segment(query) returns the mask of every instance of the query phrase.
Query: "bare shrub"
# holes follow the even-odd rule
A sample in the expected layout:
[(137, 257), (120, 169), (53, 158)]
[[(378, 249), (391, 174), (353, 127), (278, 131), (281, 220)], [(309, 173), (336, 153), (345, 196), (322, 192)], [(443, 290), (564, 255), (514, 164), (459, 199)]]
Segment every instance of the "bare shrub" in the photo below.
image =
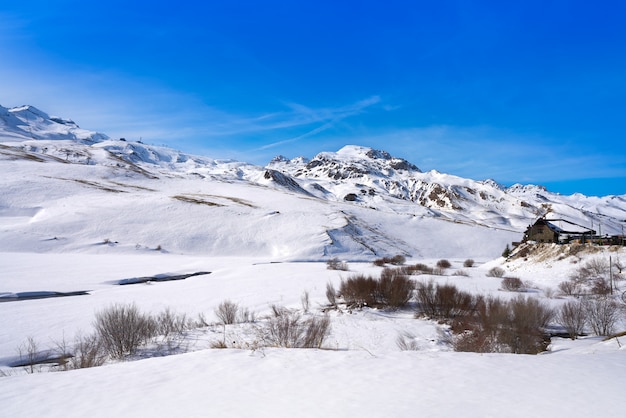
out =
[(72, 356), (69, 360), (69, 369), (78, 369), (96, 367), (103, 365), (105, 362), (107, 357), (103, 346), (97, 334), (91, 334), (84, 336), (80, 334), (76, 336), (73, 348)]
[(380, 298), (379, 302), (383, 305), (393, 308), (399, 308), (405, 306), (411, 298), (413, 290), (415, 286), (414, 282), (408, 278), (408, 276), (397, 269), (385, 269), (381, 274), (378, 285), (378, 294)]
[(509, 352), (510, 350), (507, 346), (500, 341), (500, 336), (509, 318), (509, 308), (507, 303), (498, 298), (478, 296), (475, 301), (475, 308), (474, 315), (455, 319), (452, 325), (453, 331), (458, 334), (454, 339), (453, 346), (456, 351), (475, 352), (483, 353), (490, 352)]
[(546, 346), (544, 335), (544, 330), (550, 321), (554, 316), (554, 311), (544, 303), (534, 298), (519, 296), (509, 302), (511, 315), (511, 326), (505, 334), (504, 340), (511, 348), (513, 353), (524, 354), (535, 354), (545, 350)]
[(229, 300), (225, 300), (216, 308), (214, 312), (222, 324), (226, 325), (235, 324), (237, 321), (237, 316), (239, 308), (239, 305)]
[(447, 270), (439, 267), (436, 267), (431, 270), (430, 274), (440, 276), (444, 276), (446, 271)]
[(304, 337), (300, 348), (321, 348), (330, 331), (330, 318), (326, 315), (319, 317), (313, 317), (306, 320), (304, 324)]
[(557, 323), (565, 328), (571, 339), (573, 340), (583, 333), (586, 320), (586, 313), (585, 304), (581, 301), (568, 301), (562, 306), (557, 315)]
[(475, 263), (473, 259), (466, 259), (463, 264), (464, 267), (469, 268), (473, 267)]
[(558, 288), (562, 295), (571, 296), (576, 295), (580, 293), (580, 286), (575, 281), (571, 280), (567, 281), (564, 281), (560, 283), (559, 282)]
[(439, 317), (450, 319), (467, 315), (474, 309), (474, 299), (471, 294), (459, 290), (453, 285), (437, 285), (436, 295)]
[(451, 267), (451, 263), (446, 259), (441, 259), (437, 261), (436, 266), (441, 269), (446, 269)]
[(275, 315), (268, 320), (263, 335), (264, 339), (269, 345), (278, 347), (293, 348), (298, 347), (302, 339), (302, 329), (300, 325), (300, 315), (296, 313), (286, 313)]
[(503, 268), (498, 267), (494, 267), (490, 269), (486, 275), (489, 277), (494, 277), (499, 278), (503, 277), (506, 272)]
[(240, 306), (237, 312), (237, 317), (236, 322), (239, 323), (251, 323), (256, 321), (256, 317), (255, 313), (250, 311), (248, 308)]
[(606, 279), (599, 277), (592, 281), (591, 293), (597, 295), (605, 296), (610, 294), (611, 293), (611, 289), (610, 285)]
[(164, 338), (168, 338), (182, 334), (190, 327), (190, 322), (185, 314), (180, 314), (173, 311), (169, 308), (167, 308), (155, 317), (156, 327), (156, 333)]
[(572, 275), (571, 279), (576, 282), (581, 284), (585, 284), (598, 279), (606, 279), (609, 273), (609, 269), (610, 267), (608, 261), (602, 258), (595, 258), (589, 260), (583, 265), (579, 267)]
[(301, 304), (303, 311), (305, 314), (309, 312), (310, 306), (310, 295), (308, 291), (304, 291), (302, 295), (301, 296)]
[(373, 264), (377, 266), (382, 267), (386, 264), (390, 264), (395, 265), (397, 266), (402, 265), (406, 262), (406, 258), (402, 255), (396, 255), (392, 257), (385, 257), (378, 259), (374, 260)]
[(456, 276), (469, 277), (469, 273), (466, 271), (462, 269), (461, 269), (454, 271), (452, 274), (452, 276)]
[(19, 362), (21, 366), (23, 366), (26, 371), (31, 374), (41, 369), (37, 366), (40, 362), (42, 355), (39, 351), (39, 345), (36, 340), (32, 336), (28, 336), (25, 342), (21, 344), (18, 348), (18, 353), (20, 360)]
[(272, 316), (274, 317), (278, 317), (292, 313), (291, 312), (291, 311), (285, 307), (280, 305), (272, 304), (270, 307), (272, 312)]
[(543, 288), (543, 290), (544, 295), (549, 299), (553, 299), (556, 295), (556, 291), (554, 288), (550, 287), (547, 287)]
[(414, 335), (407, 332), (399, 334), (396, 340), (396, 344), (401, 351), (417, 351), (420, 349), (419, 344)]
[(275, 315), (269, 318), (265, 327), (261, 331), (262, 333), (261, 338), (268, 344), (272, 346), (291, 348), (320, 348), (330, 331), (330, 319), (328, 316), (308, 318), (310, 319), (303, 321), (300, 314), (283, 309), (273, 309)]
[(435, 286), (431, 280), (430, 282), (419, 284), (417, 290), (418, 312), (432, 318), (451, 320), (460, 316), (469, 315), (475, 308), (475, 301), (471, 294), (458, 290), (456, 286), (447, 284)]
[(341, 281), (339, 292), (348, 307), (353, 307), (360, 308), (364, 306), (375, 306), (376, 304), (377, 281), (372, 277), (361, 275), (357, 275)]
[(498, 298), (491, 298), (478, 297), (475, 302), (474, 314), (460, 317), (461, 321), (453, 322), (453, 330), (459, 334), (454, 341), (455, 350), (460, 351), (491, 352), (506, 352), (532, 354), (545, 350), (544, 330), (553, 316), (553, 311), (546, 305), (535, 299), (520, 296), (506, 303)]
[(620, 316), (620, 307), (615, 301), (607, 297), (598, 297), (600, 298), (588, 299), (585, 302), (585, 309), (587, 316), (588, 323), (596, 335), (603, 336), (607, 336), (612, 334), (615, 326)]
[(432, 273), (432, 268), (422, 263), (417, 263), (417, 264), (405, 267), (407, 268), (407, 273), (411, 275), (428, 274)]
[(501, 283), (502, 289), (508, 291), (517, 292), (523, 289), (523, 283), (521, 279), (517, 277), (507, 277), (503, 278)]
[(224, 340), (217, 340), (219, 341), (215, 341), (211, 342), (210, 347), (210, 348), (215, 349), (224, 349), (228, 348), (228, 346)]
[(394, 265), (402, 265), (406, 262), (406, 258), (402, 255), (396, 255), (391, 258), (390, 263)]
[(418, 314), (422, 314), (429, 317), (435, 318), (438, 314), (438, 309), (436, 293), (436, 288), (434, 282), (431, 280), (425, 283), (423, 282), (417, 284), (416, 291), (416, 297), (418, 304)]
[(582, 268), (588, 272), (590, 277), (602, 277), (606, 276), (609, 272), (609, 267), (610, 269), (609, 263), (606, 259), (597, 257), (587, 261)]
[(199, 328), (206, 327), (209, 325), (208, 321), (207, 321), (204, 313), (198, 313), (197, 319), (194, 321), (193, 322), (193, 326)]
[(337, 293), (332, 283), (328, 282), (326, 286), (326, 290), (325, 294), (330, 306), (334, 308), (338, 307), (337, 306), (337, 302), (336, 299)]
[(338, 258), (334, 258), (332, 259), (327, 261), (327, 269), (332, 270), (337, 270), (346, 271), (349, 269), (347, 263), (339, 260)]
[(156, 335), (156, 324), (153, 318), (140, 312), (135, 304), (116, 304), (97, 313), (94, 325), (99, 339), (105, 350), (112, 358), (120, 359), (127, 355), (131, 355), (135, 353), (140, 346), (144, 344)]

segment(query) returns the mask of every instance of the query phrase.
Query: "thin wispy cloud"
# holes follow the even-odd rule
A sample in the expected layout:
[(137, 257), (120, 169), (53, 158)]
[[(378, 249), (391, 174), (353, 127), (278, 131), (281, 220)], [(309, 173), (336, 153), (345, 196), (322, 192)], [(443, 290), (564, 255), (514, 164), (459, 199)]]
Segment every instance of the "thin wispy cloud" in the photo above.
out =
[[(369, 107), (379, 103), (381, 100), (379, 96), (373, 96), (349, 105), (334, 108), (312, 109), (308, 107), (297, 104), (290, 104), (291, 113), (282, 115), (293, 122), (288, 127), (303, 125), (307, 126), (313, 124), (322, 123), (322, 125), (314, 128), (302, 134), (283, 140), (267, 144), (257, 148), (254, 150), (265, 150), (279, 146), (299, 141), (316, 135), (334, 127), (335, 124), (345, 119), (359, 114)], [(301, 123), (293, 123), (297, 121)]]

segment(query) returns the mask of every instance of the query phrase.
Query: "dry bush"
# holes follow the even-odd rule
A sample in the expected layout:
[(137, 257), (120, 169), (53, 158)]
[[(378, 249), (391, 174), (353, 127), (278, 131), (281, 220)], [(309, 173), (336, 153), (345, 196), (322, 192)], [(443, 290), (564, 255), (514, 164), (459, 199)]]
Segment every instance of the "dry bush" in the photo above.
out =
[(379, 298), (378, 302), (384, 306), (387, 306), (393, 308), (399, 308), (405, 306), (411, 298), (413, 290), (415, 286), (414, 282), (408, 278), (408, 276), (397, 269), (389, 269), (387, 268), (382, 271), (378, 284), (378, 293)]
[(494, 277), (499, 278), (503, 277), (506, 272), (503, 268), (498, 267), (494, 267), (490, 269), (486, 275), (489, 277)]
[(568, 301), (562, 306), (557, 315), (557, 323), (561, 325), (567, 332), (572, 340), (573, 340), (583, 333), (586, 322), (586, 313), (585, 304), (581, 301)]
[(337, 258), (333, 258), (333, 259), (327, 261), (327, 269), (332, 270), (336, 270), (345, 271), (349, 270), (347, 262), (341, 261)]
[(364, 306), (375, 306), (377, 302), (376, 297), (377, 287), (377, 280), (369, 276), (357, 275), (347, 279), (342, 279), (340, 284), (339, 293), (348, 307), (353, 307), (360, 308)]
[(435, 285), (432, 280), (427, 283), (422, 283), (418, 285), (416, 298), (418, 302), (418, 313), (432, 318), (450, 320), (463, 316), (469, 315), (475, 308), (475, 300), (473, 296), (466, 292), (460, 291), (453, 285), (446, 284), (442, 285)]
[(144, 344), (152, 338), (156, 336), (157, 327), (156, 322), (153, 318), (140, 312), (135, 304), (116, 304), (97, 313), (94, 324), (98, 338), (104, 349), (112, 358), (120, 359), (127, 355), (131, 355), (135, 353), (140, 346)]
[(515, 292), (521, 291), (523, 288), (523, 283), (521, 279), (517, 277), (506, 277), (502, 279), (501, 285), (503, 290)]
[(440, 276), (444, 276), (446, 271), (447, 270), (439, 267), (434, 267), (430, 273), (430, 274)]
[(330, 306), (334, 308), (337, 308), (337, 300), (336, 302), (337, 293), (332, 283), (328, 282), (326, 286), (326, 290), (325, 294)]
[(391, 258), (390, 263), (394, 265), (402, 265), (406, 262), (406, 258), (402, 255), (396, 255)]
[(572, 275), (571, 279), (576, 282), (581, 284), (588, 283), (595, 280), (600, 278), (604, 279), (608, 276), (610, 267), (608, 261), (602, 258), (595, 258), (587, 261), (584, 265), (580, 266), (576, 270)]
[(473, 267), (475, 263), (473, 259), (466, 259), (463, 264), (464, 267), (469, 268)]
[(571, 296), (579, 294), (581, 289), (580, 288), (579, 284), (572, 280), (568, 280), (570, 281), (564, 281), (560, 283), (559, 282), (558, 288), (562, 295)]
[(611, 287), (607, 280), (603, 278), (599, 277), (592, 281), (591, 293), (595, 295), (599, 295), (604, 296), (609, 295), (611, 292)]
[(553, 315), (552, 310), (535, 299), (519, 297), (509, 302), (505, 302), (498, 298), (491, 298), (478, 297), (475, 304), (476, 308), (473, 316), (462, 317), (462, 322), (457, 320), (453, 326), (453, 330), (459, 334), (455, 339), (454, 346), (456, 351), (495, 352), (507, 352), (527, 354), (535, 354), (546, 349), (544, 330)]
[(407, 332), (399, 334), (396, 340), (396, 344), (401, 351), (417, 351), (420, 349), (419, 344), (414, 335)]
[(274, 310), (274, 316), (269, 319), (264, 330), (263, 338), (269, 345), (273, 346), (289, 348), (297, 348), (301, 342), (303, 332), (300, 322), (301, 318), (300, 314), (283, 311), (283, 313), (276, 315), (276, 313), (280, 311)]
[(417, 263), (417, 264), (405, 267), (407, 268), (407, 273), (411, 275), (427, 274), (431, 274), (433, 269), (430, 267), (422, 263)]
[(587, 316), (587, 320), (593, 331), (596, 335), (603, 336), (607, 336), (613, 333), (615, 325), (620, 318), (620, 307), (617, 302), (607, 297), (598, 297), (600, 298), (588, 299), (585, 302), (585, 309)]
[(466, 271), (462, 269), (461, 269), (454, 271), (452, 274), (452, 276), (456, 276), (469, 277), (469, 273)]
[(554, 288), (550, 287), (546, 287), (542, 289), (545, 296), (546, 297), (549, 299), (551, 299), (555, 298), (556, 294), (556, 290)]
[(310, 306), (310, 295), (308, 291), (304, 291), (302, 295), (301, 296), (301, 304), (303, 311), (305, 314), (309, 312)]
[(416, 299), (418, 303), (418, 310), (416, 314), (421, 314), (432, 318), (436, 318), (438, 314), (438, 308), (436, 294), (436, 287), (433, 281), (429, 280), (431, 281), (418, 283), (416, 287)]
[(304, 337), (300, 348), (321, 348), (325, 339), (326, 339), (330, 332), (330, 317), (326, 315), (320, 317), (314, 317), (307, 319), (304, 323)]
[(402, 265), (406, 262), (406, 258), (402, 255), (396, 255), (392, 257), (385, 257), (378, 259), (374, 260), (373, 264), (377, 266), (382, 267), (386, 264), (390, 264), (395, 265), (397, 266)]
[(40, 366), (42, 355), (39, 350), (39, 345), (36, 340), (32, 336), (28, 336), (26, 341), (19, 346), (17, 350), (20, 358), (19, 363), (20, 366), (23, 366), (27, 373), (35, 373), (35, 371), (41, 371)]
[(237, 318), (236, 323), (252, 323), (256, 321), (256, 317), (255, 313), (250, 311), (248, 308), (242, 307), (240, 306), (238, 311), (237, 314)]
[(295, 312), (291, 312), (285, 308), (277, 307), (273, 307), (274, 316), (270, 317), (267, 322), (265, 327), (261, 329), (261, 339), (271, 346), (290, 348), (321, 348), (324, 341), (330, 332), (330, 318), (326, 315), (322, 317), (313, 317), (303, 321), (301, 315)]
[(165, 309), (154, 318), (156, 323), (156, 333), (166, 339), (172, 337), (176, 337), (182, 334), (191, 327), (191, 321), (188, 320), (186, 315), (177, 313), (168, 308)]
[(436, 298), (439, 312), (439, 316), (444, 318), (451, 319), (469, 315), (475, 308), (473, 295), (459, 290), (453, 285), (437, 285)]
[(509, 312), (507, 303), (498, 298), (478, 296), (475, 302), (476, 307), (474, 315), (468, 317), (458, 318), (453, 322), (452, 329), (458, 335), (454, 340), (453, 344), (455, 351), (474, 352), (482, 353), (491, 352), (510, 352), (509, 348), (499, 340), (503, 325), (507, 323), (509, 316)]
[(75, 342), (73, 348), (72, 356), (69, 360), (68, 368), (73, 369), (78, 369), (96, 367), (103, 365), (105, 362), (107, 357), (103, 346), (97, 334), (91, 334), (87, 336), (79, 335), (75, 338)]
[(237, 318), (239, 309), (239, 305), (229, 300), (225, 300), (215, 309), (215, 313), (218, 318), (222, 324), (227, 325), (234, 324), (237, 322)]
[(546, 346), (546, 341), (544, 337), (544, 331), (550, 321), (554, 316), (554, 311), (545, 304), (534, 298), (525, 298), (521, 295), (509, 302), (511, 315), (510, 327), (505, 334), (503, 339), (511, 348), (513, 353), (522, 354), (535, 354), (545, 350)]
[(446, 269), (451, 267), (451, 263), (446, 259), (441, 259), (437, 261), (436, 266), (441, 269)]
[(228, 348), (228, 346), (224, 340), (219, 340), (211, 342), (210, 347), (210, 348), (215, 349), (224, 349)]

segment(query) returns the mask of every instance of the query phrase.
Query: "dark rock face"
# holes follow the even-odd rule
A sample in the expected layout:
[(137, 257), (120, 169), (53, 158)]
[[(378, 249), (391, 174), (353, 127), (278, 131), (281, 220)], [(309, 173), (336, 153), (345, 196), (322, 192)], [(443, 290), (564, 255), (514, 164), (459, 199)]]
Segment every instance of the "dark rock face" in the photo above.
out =
[(267, 169), (264, 174), (264, 178), (273, 181), (277, 184), (286, 188), (292, 191), (305, 194), (310, 196), (310, 193), (301, 187), (296, 180), (287, 175), (275, 170)]

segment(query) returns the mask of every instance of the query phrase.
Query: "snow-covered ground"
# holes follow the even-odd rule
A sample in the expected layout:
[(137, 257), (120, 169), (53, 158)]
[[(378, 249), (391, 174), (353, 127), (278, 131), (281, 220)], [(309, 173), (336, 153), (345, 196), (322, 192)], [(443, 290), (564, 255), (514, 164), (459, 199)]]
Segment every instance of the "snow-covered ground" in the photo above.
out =
[[(625, 338), (604, 341), (596, 336), (576, 340), (554, 339), (549, 352), (539, 355), (453, 353), (444, 330), (434, 322), (414, 318), (411, 309), (397, 312), (373, 310), (331, 312), (332, 330), (322, 349), (247, 348), (239, 338), (248, 338), (238, 325), (226, 326), (226, 338), (235, 349), (213, 349), (211, 344), (224, 338), (221, 327), (208, 326), (190, 332), (185, 354), (109, 363), (104, 366), (73, 371), (26, 374), (23, 370), (6, 367), (18, 357), (18, 347), (31, 337), (43, 348), (54, 348), (57, 341), (73, 341), (75, 333), (92, 331), (95, 313), (115, 303), (135, 303), (144, 312), (158, 313), (167, 307), (193, 317), (202, 312), (209, 323), (218, 321), (213, 309), (227, 298), (255, 312), (260, 323), (273, 304), (300, 310), (303, 291), (309, 292), (313, 314), (326, 304), (325, 289), (328, 282), (338, 285), (340, 280), (354, 273), (377, 274), (381, 270), (370, 263), (349, 263), (350, 272), (329, 270), (323, 262), (269, 263), (257, 258), (202, 257), (167, 254), (65, 254), (2, 253), (0, 259), (4, 290), (11, 292), (31, 290), (89, 290), (91, 295), (0, 303), (0, 365), (7, 376), (0, 378), (0, 415), (10, 417), (35, 416), (81, 417), (86, 416), (339, 416), (350, 414), (381, 417), (424, 416), (579, 416), (620, 416), (626, 406), (622, 393), (626, 378)], [(494, 264), (522, 274), (515, 262), (503, 263), (503, 258), (464, 269), (470, 276), (452, 276), (464, 259), (451, 259), (450, 275), (429, 277), (477, 293), (511, 297), (514, 293), (500, 291), (500, 279), (485, 276)], [(567, 258), (539, 272), (539, 268), (517, 276), (532, 280), (539, 287), (555, 287), (575, 265)], [(212, 272), (178, 281), (120, 286), (113, 283), (121, 279), (165, 273), (188, 273), (198, 271)], [(411, 335), (417, 349), (402, 352), (396, 342), (399, 335)], [(528, 294), (558, 306), (563, 299), (548, 299), (538, 290)], [(436, 259), (420, 260), (433, 266)]]

